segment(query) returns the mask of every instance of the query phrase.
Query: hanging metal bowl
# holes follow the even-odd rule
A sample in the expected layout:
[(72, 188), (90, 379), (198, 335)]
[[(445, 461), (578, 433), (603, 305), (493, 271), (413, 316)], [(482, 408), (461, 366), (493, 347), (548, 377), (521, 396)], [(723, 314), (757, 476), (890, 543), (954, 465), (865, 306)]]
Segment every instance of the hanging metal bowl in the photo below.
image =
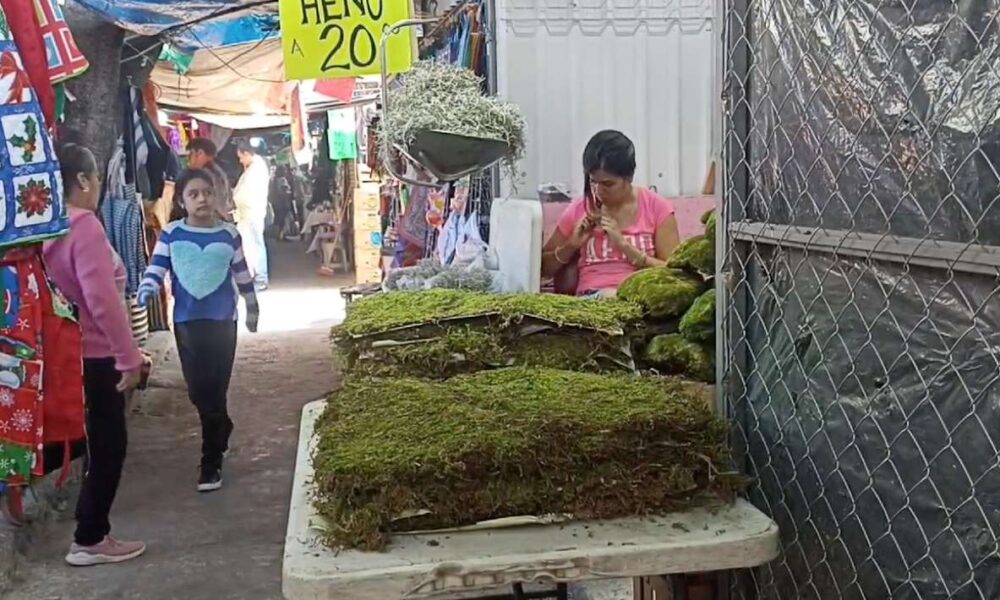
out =
[(420, 130), (407, 148), (396, 147), (408, 159), (421, 166), (441, 181), (450, 182), (483, 171), (501, 160), (509, 152), (509, 145), (504, 140), (466, 136), (433, 130)]

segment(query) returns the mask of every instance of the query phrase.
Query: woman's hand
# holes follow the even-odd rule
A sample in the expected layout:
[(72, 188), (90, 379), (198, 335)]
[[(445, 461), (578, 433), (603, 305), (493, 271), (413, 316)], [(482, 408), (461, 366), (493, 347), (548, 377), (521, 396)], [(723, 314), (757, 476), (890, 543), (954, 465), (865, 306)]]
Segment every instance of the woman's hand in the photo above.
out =
[(596, 225), (595, 219), (588, 215), (580, 219), (574, 228), (572, 233), (568, 239), (566, 245), (572, 249), (577, 250), (583, 246), (591, 236)]
[(142, 366), (126, 371), (121, 372), (121, 377), (119, 382), (116, 387), (119, 392), (123, 394), (138, 387), (141, 381), (143, 368)]
[(614, 218), (607, 216), (601, 216), (599, 226), (603, 229), (611, 244), (621, 251), (626, 252), (631, 249), (631, 245), (625, 238), (618, 223)]

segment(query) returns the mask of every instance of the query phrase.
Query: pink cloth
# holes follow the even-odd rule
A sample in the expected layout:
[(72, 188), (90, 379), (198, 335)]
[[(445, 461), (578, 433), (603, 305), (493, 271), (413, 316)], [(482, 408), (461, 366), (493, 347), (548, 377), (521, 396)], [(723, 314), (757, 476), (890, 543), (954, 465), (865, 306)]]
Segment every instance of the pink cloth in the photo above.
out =
[(678, 224), (680, 241), (685, 241), (692, 237), (705, 234), (705, 228), (701, 221), (702, 216), (707, 212), (716, 208), (716, 198), (712, 196), (689, 196), (685, 197), (671, 198), (670, 200), (675, 210), (675, 217)]
[(124, 301), (125, 269), (109, 243), (102, 226), (95, 213), (74, 207), (69, 207), (70, 231), (65, 237), (44, 243), (44, 256), (49, 277), (53, 282), (79, 310), (83, 336), (83, 354), (85, 358), (115, 358), (117, 370), (126, 371), (140, 367), (143, 363), (143, 357), (133, 337), (129, 318)]
[[(627, 278), (637, 270), (622, 252), (612, 245), (603, 230), (597, 228), (581, 249), (578, 265), (579, 275), (577, 293), (616, 288)], [(655, 233), (658, 227), (674, 213), (673, 204), (648, 189), (640, 189), (638, 197), (638, 209), (635, 222), (621, 232), (628, 241), (649, 256), (655, 256)], [(585, 200), (581, 198), (572, 202), (559, 219), (558, 229), (566, 237), (571, 236), (576, 224), (586, 216)]]

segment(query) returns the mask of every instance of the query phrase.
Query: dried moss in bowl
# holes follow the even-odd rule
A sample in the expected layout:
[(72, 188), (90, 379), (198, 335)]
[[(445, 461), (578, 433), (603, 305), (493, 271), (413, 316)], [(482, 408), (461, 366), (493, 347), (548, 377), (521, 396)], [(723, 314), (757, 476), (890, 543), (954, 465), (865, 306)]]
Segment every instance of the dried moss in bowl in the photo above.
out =
[(524, 120), (516, 106), (483, 94), (480, 79), (472, 72), (460, 66), (425, 61), (415, 64), (413, 69), (401, 77), (399, 86), (389, 90), (389, 108), (380, 124), (381, 139), (392, 146), (409, 147), (420, 130), (433, 130), (473, 137), (501, 140), (508, 144), (509, 150), (504, 163), (511, 174), (516, 175), (516, 163), (523, 157), (525, 146)]
[(727, 424), (712, 414), (708, 386), (679, 379), (599, 375), (556, 370), (511, 368), (458, 376), (443, 382), (409, 379), (350, 380), (331, 400), (317, 425), (317, 444), (313, 458), (316, 485), (315, 506), (325, 521), (329, 545), (377, 551), (385, 546), (401, 515), (427, 512), (418, 525), (421, 529), (460, 526), (506, 516), (570, 514), (585, 520), (669, 512), (714, 498), (732, 496), (740, 480), (728, 473)]

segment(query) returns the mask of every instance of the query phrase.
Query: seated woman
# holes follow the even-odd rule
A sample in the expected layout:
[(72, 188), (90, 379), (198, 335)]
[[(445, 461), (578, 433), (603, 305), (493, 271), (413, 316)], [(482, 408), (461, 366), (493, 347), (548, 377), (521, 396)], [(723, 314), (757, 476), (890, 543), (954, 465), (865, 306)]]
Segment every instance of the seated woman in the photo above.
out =
[(587, 187), (584, 197), (573, 201), (562, 215), (554, 232), (543, 249), (542, 277), (555, 277), (563, 270), (575, 264), (578, 271), (575, 294), (582, 295), (614, 296), (619, 285), (637, 270), (647, 267), (663, 266), (679, 242), (678, 226), (670, 202), (649, 190), (632, 185), (636, 164), (634, 144), (623, 134), (616, 131), (601, 131), (589, 141), (582, 157)]

